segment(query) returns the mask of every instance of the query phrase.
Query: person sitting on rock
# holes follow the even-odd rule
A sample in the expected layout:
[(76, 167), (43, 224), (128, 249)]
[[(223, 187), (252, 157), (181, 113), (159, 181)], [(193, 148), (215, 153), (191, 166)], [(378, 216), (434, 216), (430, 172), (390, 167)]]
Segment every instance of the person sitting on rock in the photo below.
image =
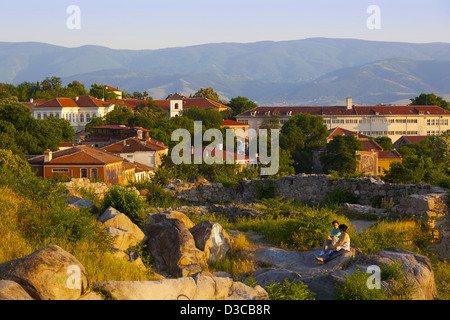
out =
[(317, 257), (315, 258), (321, 263), (326, 263), (345, 253), (350, 251), (350, 237), (347, 232), (348, 226), (344, 225), (346, 224), (340, 224), (339, 227), (340, 235), (338, 240), (336, 244), (331, 247), (331, 252), (328, 256), (327, 258)]
[(339, 222), (335, 219), (332, 223), (333, 228), (332, 229), (329, 235), (327, 235), (324, 242), (322, 251), (320, 252), (319, 256), (325, 256), (323, 255), (328, 254), (331, 253), (326, 251), (328, 251), (328, 247), (331, 246), (335, 245), (340, 235), (339, 226)]

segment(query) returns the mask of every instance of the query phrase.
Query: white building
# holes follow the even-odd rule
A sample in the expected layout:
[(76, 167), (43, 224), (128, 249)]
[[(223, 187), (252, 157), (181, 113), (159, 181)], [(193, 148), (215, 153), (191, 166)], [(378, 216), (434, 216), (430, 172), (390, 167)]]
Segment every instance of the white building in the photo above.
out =
[(83, 131), (85, 128), (86, 124), (90, 122), (92, 118), (98, 117), (102, 117), (115, 108), (114, 104), (106, 102), (90, 96), (80, 96), (73, 98), (56, 98), (32, 107), (32, 116), (37, 119), (45, 119), (49, 116), (54, 116), (57, 118), (62, 118), (68, 120), (76, 132)]
[(436, 106), (391, 106), (387, 105), (371, 106), (356, 106), (352, 104), (352, 99), (348, 97), (346, 106), (312, 106), (258, 107), (244, 112), (236, 116), (236, 120), (243, 123), (249, 124), (250, 128), (257, 130), (261, 127), (265, 120), (271, 117), (278, 117), (280, 127), (287, 121), (296, 115), (302, 113), (321, 116), (328, 129), (338, 127), (374, 137), (389, 137), (394, 142), (402, 136), (421, 136), (440, 135), (450, 130), (450, 112)]

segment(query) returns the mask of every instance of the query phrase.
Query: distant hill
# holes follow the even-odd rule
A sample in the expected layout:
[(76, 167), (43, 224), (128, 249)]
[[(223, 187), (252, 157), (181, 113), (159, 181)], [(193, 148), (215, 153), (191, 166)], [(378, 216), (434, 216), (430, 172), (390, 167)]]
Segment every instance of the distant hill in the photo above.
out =
[(60, 76), (66, 84), (77, 79), (89, 87), (93, 83), (104, 83), (130, 92), (147, 90), (155, 99), (160, 99), (175, 91), (191, 94), (202, 87), (213, 87), (224, 99), (242, 95), (261, 104), (330, 104), (342, 102), (346, 96), (352, 96), (357, 104), (391, 103), (399, 100), (412, 98), (422, 92), (433, 92), (442, 96), (450, 95), (450, 44), (444, 43), (419, 44), (340, 39), (312, 38), (310, 39), (277, 42), (233, 43), (223, 43), (154, 50), (115, 50), (98, 46), (88, 46), (69, 48), (40, 43), (0, 43), (0, 81), (17, 84), (23, 81), (40, 81), (49, 76)]

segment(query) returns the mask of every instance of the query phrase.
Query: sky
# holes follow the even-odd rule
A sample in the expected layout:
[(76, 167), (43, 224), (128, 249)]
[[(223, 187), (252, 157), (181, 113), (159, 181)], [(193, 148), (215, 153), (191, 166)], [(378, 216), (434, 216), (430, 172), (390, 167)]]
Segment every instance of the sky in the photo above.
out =
[(208, 43), (274, 41), (296, 40), (315, 37), (338, 38), (350, 38), (380, 41), (393, 41), (423, 43), (432, 42), (450, 42), (450, 1), (446, 0), (240, 0), (217, 1), (213, 0), (89, 0), (2, 0), (0, 4), (0, 42), (41, 42), (68, 47), (76, 47), (86, 45), (98, 45), (116, 49), (156, 49), (172, 47), (183, 47)]

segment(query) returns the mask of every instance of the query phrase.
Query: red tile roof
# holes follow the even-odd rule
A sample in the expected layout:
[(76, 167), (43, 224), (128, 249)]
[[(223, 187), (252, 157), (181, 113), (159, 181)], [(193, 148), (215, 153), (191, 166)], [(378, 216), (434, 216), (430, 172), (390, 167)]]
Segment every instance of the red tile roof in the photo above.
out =
[(327, 139), (331, 139), (333, 137), (337, 135), (350, 136), (355, 136), (359, 139), (369, 139), (370, 137), (366, 135), (353, 131), (345, 129), (338, 127), (327, 130), (329, 131), (329, 135)]
[[(199, 108), (209, 108), (220, 109), (218, 108), (225, 109), (230, 109), (230, 107), (224, 105), (206, 98), (187, 98), (185, 97), (182, 99), (183, 103), (183, 108), (186, 109), (190, 108), (194, 106), (198, 107)], [(165, 110), (168, 110), (170, 107), (170, 101), (171, 100), (168, 99), (164, 100), (154, 100), (155, 103), (159, 106)]]
[(249, 126), (249, 124), (247, 124), (240, 122), (232, 120), (223, 120), (222, 125), (223, 126)]
[(89, 96), (81, 96), (73, 98), (55, 98), (41, 104), (34, 106), (38, 108), (59, 107), (104, 107), (112, 105), (112, 103), (102, 101), (94, 97)]
[(400, 153), (397, 150), (393, 149), (395, 150), (385, 151), (381, 151), (377, 152), (378, 154), (378, 158), (381, 159), (394, 159), (396, 158), (401, 159), (402, 157)]
[(272, 107), (263, 106), (248, 110), (236, 116), (239, 117), (245, 116), (249, 117), (254, 115), (256, 117), (265, 117), (266, 112), (277, 113), (282, 116), (287, 115), (288, 112), (292, 112), (292, 116), (302, 113), (306, 113), (314, 115), (328, 116), (353, 116), (376, 115), (418, 115), (422, 113), (425, 115), (450, 115), (450, 112), (436, 106), (354, 106), (350, 109), (348, 109), (344, 106), (294, 106)]
[(153, 139), (147, 140), (142, 140), (135, 137), (131, 137), (133, 138), (128, 138), (111, 144), (103, 147), (101, 149), (108, 152), (115, 153), (132, 153), (140, 151), (159, 151), (164, 150), (169, 148), (158, 141)]
[[(124, 160), (120, 157), (115, 155), (96, 148), (91, 147), (83, 145), (80, 145), (64, 150), (52, 152), (52, 159), (49, 164), (67, 165), (88, 164), (107, 164), (121, 162)], [(40, 155), (27, 160), (31, 164), (44, 164), (44, 155)]]

